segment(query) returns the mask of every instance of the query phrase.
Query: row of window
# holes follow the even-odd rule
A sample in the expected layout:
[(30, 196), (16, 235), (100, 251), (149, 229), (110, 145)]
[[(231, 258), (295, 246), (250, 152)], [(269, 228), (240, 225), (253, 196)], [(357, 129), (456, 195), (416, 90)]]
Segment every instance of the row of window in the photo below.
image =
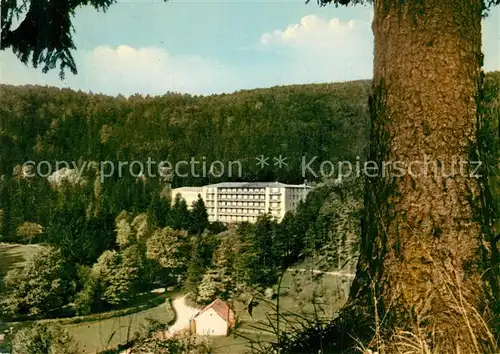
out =
[[(222, 201), (217, 204), (220, 206), (228, 206), (249, 207), (258, 207), (262, 208), (266, 206), (264, 202), (241, 202), (243, 201), (236, 202), (232, 202)], [(277, 208), (281, 206), (280, 201), (277, 201), (269, 203), (270, 207)], [(212, 208), (216, 206), (213, 202), (207, 202), (206, 206), (208, 207), (206, 208)], [(289, 203), (293, 205), (297, 204), (294, 202)]]
[(256, 192), (265, 192), (265, 189), (263, 188), (219, 188), (220, 192), (251, 192), (249, 193)]
[[(250, 214), (263, 213), (264, 211), (264, 206), (261, 207), (257, 209), (256, 209), (254, 205), (252, 208), (244, 209), (246, 208), (218, 208), (219, 213), (225, 213), (246, 214)], [(272, 213), (277, 213), (281, 210), (280, 205), (276, 203), (271, 203), (270, 208)], [(215, 214), (215, 208), (213, 207), (207, 207), (207, 213), (211, 215)], [(292, 203), (290, 206), (292, 209), (296, 209), (297, 204)]]
[(241, 216), (227, 215), (223, 215), (218, 218), (219, 221), (225, 222), (244, 221), (254, 222), (257, 221), (257, 217), (255, 216)]
[(266, 203), (262, 202), (240, 202), (242, 201), (236, 202), (228, 202), (226, 201), (222, 202), (223, 201), (219, 202), (219, 205), (238, 206), (251, 206), (264, 207)]
[(224, 213), (243, 214), (259, 214), (265, 212), (261, 209), (248, 209), (228, 208), (219, 208), (218, 211), (220, 213)]
[(217, 197), (220, 199), (248, 199), (259, 200), (263, 200), (265, 199), (265, 195), (244, 195), (226, 194), (222, 194)]
[[(244, 221), (248, 221), (253, 222), (257, 221), (257, 216), (255, 215), (219, 215), (218, 220), (221, 221), (225, 222)], [(272, 213), (273, 216), (278, 217), (279, 217), (279, 213)]]

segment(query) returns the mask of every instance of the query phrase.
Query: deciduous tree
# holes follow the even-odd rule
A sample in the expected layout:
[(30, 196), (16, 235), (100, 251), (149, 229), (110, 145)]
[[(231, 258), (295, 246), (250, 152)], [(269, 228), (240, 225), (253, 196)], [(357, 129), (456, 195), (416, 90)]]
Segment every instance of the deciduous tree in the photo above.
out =
[(115, 251), (105, 251), (99, 258), (87, 275), (84, 287), (77, 297), (76, 303), (77, 311), (83, 314), (88, 313), (93, 310), (100, 310), (129, 303), (134, 299), (137, 293), (136, 286), (139, 279), (139, 265), (128, 257), (124, 258), (123, 255)]
[(187, 261), (190, 255), (190, 244), (187, 232), (180, 230), (175, 230), (169, 227), (165, 227), (165, 228), (157, 230), (152, 235), (147, 241), (147, 257), (157, 262), (162, 267), (168, 270), (171, 276), (182, 276), (187, 268)]
[(78, 347), (70, 333), (63, 328), (56, 325), (51, 325), (36, 323), (20, 329), (16, 332), (12, 341), (12, 354), (76, 354), (80, 352)]
[(71, 265), (65, 262), (61, 255), (60, 251), (52, 247), (42, 248), (29, 260), (24, 268), (12, 270), (5, 277), (4, 282), (8, 294), (4, 299), (4, 304), (11, 314), (19, 314), (46, 315), (53, 311), (59, 310), (69, 302), (74, 293), (74, 284), (72, 278), (72, 269)]

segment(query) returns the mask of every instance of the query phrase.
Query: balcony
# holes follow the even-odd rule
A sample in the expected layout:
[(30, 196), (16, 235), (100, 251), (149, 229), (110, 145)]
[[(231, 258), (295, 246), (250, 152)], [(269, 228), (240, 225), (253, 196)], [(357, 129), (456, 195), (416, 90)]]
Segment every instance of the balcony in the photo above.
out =
[(219, 216), (246, 216), (250, 217), (257, 216), (264, 214), (264, 212), (248, 213), (227, 212), (220, 212), (220, 211), (216, 214)]
[(244, 209), (261, 209), (265, 208), (265, 203), (261, 203), (264, 205), (232, 205), (226, 204), (226, 205), (219, 203), (217, 204), (218, 208), (225, 208)]
[(241, 191), (231, 190), (223, 192), (219, 190), (218, 192), (219, 196), (221, 194), (227, 194), (246, 195), (252, 195), (250, 194), (259, 195), (266, 195), (265, 190), (259, 191), (255, 191), (251, 192), (247, 191)]
[(216, 199), (219, 201), (261, 201), (261, 202), (265, 200), (264, 198), (256, 199), (258, 198), (252, 199), (246, 199), (239, 197), (241, 198), (232, 197), (234, 198), (228, 197), (220, 197)]

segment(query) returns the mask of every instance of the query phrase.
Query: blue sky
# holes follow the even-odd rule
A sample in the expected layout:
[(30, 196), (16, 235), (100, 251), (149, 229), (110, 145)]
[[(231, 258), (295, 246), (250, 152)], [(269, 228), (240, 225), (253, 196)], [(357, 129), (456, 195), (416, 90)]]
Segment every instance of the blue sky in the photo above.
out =
[[(169, 90), (197, 94), (231, 92), (242, 89), (288, 84), (341, 81), (370, 78), (372, 74), (373, 49), (371, 28), (372, 6), (337, 8), (333, 6), (318, 7), (314, 0), (306, 6), (303, 0), (249, 0), (203, 1), (186, 0), (156, 1), (136, 0), (118, 2), (104, 14), (89, 7), (78, 9), (74, 21), (75, 33), (74, 38), (77, 49), (74, 54), (79, 70), (78, 76), (68, 73), (66, 80), (60, 82), (57, 71), (46, 74), (21, 64), (10, 51), (0, 52), (2, 82), (12, 84), (42, 84), (110, 94), (162, 94)], [(485, 53), (485, 67), (487, 71), (500, 69), (500, 8), (496, 7), (483, 24), (483, 49)]]

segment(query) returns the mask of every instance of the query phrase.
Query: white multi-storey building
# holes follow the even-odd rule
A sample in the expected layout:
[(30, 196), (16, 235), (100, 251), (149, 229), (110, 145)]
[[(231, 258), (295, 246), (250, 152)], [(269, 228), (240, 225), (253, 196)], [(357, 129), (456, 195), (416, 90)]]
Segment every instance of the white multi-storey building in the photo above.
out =
[(255, 222), (260, 214), (269, 213), (279, 221), (285, 216), (286, 212), (295, 210), (301, 200), (305, 200), (306, 196), (312, 188), (306, 184), (296, 185), (292, 185), (275, 182), (226, 182), (200, 187), (183, 187), (172, 190), (172, 198), (179, 194), (184, 198), (190, 207), (200, 194), (205, 203), (209, 217), (209, 221), (232, 222)]

